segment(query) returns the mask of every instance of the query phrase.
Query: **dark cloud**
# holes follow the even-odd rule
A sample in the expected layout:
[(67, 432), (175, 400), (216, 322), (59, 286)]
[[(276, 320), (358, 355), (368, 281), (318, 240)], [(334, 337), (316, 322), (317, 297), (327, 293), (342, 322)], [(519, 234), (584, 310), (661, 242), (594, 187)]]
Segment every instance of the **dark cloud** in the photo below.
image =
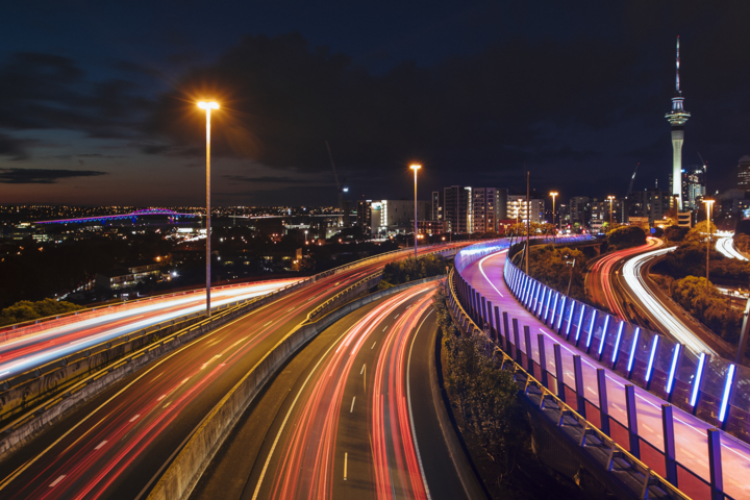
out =
[[(234, 182), (261, 183), (271, 183), (294, 184), (298, 184), (305, 183), (309, 185), (310, 183), (309, 179), (305, 179), (286, 176), (263, 176), (253, 177), (238, 175), (224, 175), (224, 177)], [(318, 183), (315, 183), (315, 185), (322, 185)], [(328, 183), (323, 185), (329, 185)]]
[(0, 133), (0, 156), (9, 156), (14, 160), (22, 160), (28, 158), (28, 148), (33, 145), (36, 141), (25, 139), (19, 139)]
[(102, 81), (92, 80), (72, 58), (44, 53), (18, 52), (10, 56), (0, 67), (0, 94), (3, 98), (0, 102), (0, 127), (9, 130), (63, 129), (80, 131), (92, 137), (110, 138), (133, 136), (136, 129), (134, 125), (139, 117), (149, 108), (150, 102), (140, 94), (141, 90), (135, 83), (117, 78), (112, 78)]
[(84, 170), (68, 170), (46, 169), (0, 168), (0, 183), (7, 184), (52, 184), (62, 179), (81, 177), (92, 177), (96, 176), (107, 175), (107, 172)]

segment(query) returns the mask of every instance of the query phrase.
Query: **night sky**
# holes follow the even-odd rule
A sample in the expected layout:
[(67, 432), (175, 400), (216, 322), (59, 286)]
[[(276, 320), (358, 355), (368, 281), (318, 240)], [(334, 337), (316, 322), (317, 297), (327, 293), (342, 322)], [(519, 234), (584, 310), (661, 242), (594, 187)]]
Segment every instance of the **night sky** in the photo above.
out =
[(0, 203), (175, 205), (203, 203), (205, 118), (194, 102), (213, 97), (223, 106), (214, 116), (213, 203), (229, 205), (335, 204), (336, 192), (325, 143), (329, 141), (341, 177), (346, 179), (352, 199), (407, 197), (413, 191), (409, 162), (421, 161), (420, 198), (428, 199), (430, 190), (453, 184), (523, 188), (524, 165), (532, 172), (532, 185), (540, 194), (556, 188), (565, 202), (570, 196), (624, 196), (636, 161), (641, 163), (634, 188), (667, 187), (672, 155), (669, 125), (665, 119), (674, 91), (675, 38), (681, 35), (681, 75), (686, 109), (693, 114), (685, 129), (684, 166), (700, 166), (699, 152), (709, 164), (709, 192), (732, 187), (738, 158), (750, 152), (750, 36), (750, 1), (729, 2), (632, 0), (625, 2), (496, 1), (364, 2), (74, 1), (6, 3), (0, 25)]

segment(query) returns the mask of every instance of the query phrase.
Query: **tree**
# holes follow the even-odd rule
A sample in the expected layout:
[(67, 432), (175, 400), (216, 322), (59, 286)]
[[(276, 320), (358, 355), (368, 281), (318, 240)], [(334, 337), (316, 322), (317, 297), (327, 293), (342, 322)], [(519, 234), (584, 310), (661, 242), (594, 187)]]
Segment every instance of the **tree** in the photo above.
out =
[[(563, 293), (567, 291), (569, 282), (571, 283), (570, 296), (579, 300), (586, 300), (583, 270), (586, 266), (587, 260), (583, 253), (578, 249), (566, 247), (556, 248), (551, 245), (531, 247), (529, 266), (529, 272), (532, 277), (552, 288)], [(572, 269), (573, 261), (575, 261), (575, 267)]]
[(750, 235), (742, 233), (736, 233), (734, 237), (734, 244), (737, 249), (741, 252), (750, 252)]
[[(701, 221), (688, 231), (683, 241), (686, 244), (696, 246), (705, 246), (708, 235), (707, 230), (708, 226), (706, 221)], [(712, 235), (715, 235), (717, 228), (712, 222), (710, 225)]]
[(742, 319), (742, 312), (731, 307), (725, 296), (711, 283), (702, 277), (688, 276), (674, 282), (673, 286), (672, 297), (693, 316), (727, 341), (733, 343), (739, 338), (739, 332)]
[(607, 232), (606, 236), (607, 240), (608, 246), (615, 249), (622, 249), (646, 244), (646, 234), (642, 228), (638, 226), (622, 226)]
[(444, 257), (437, 255), (431, 254), (416, 258), (409, 258), (390, 263), (385, 266), (383, 275), (380, 283), (378, 289), (386, 289), (399, 284), (423, 278), (445, 274), (446, 270), (446, 263)]
[(665, 230), (665, 235), (667, 239), (671, 242), (679, 242), (683, 241), (688, 232), (691, 229), (687, 227), (682, 227), (674, 225), (668, 226)]
[(48, 298), (43, 300), (35, 302), (27, 301), (20, 301), (0, 311), (0, 326), (23, 322), (54, 315), (62, 314), (80, 309), (83, 307), (64, 301), (58, 301)]

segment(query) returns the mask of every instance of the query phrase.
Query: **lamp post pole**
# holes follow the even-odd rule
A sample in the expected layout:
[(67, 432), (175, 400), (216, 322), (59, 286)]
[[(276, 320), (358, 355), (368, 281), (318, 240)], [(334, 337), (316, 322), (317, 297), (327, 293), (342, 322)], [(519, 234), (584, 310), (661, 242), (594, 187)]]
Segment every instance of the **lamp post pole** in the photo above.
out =
[(556, 196), (560, 193), (552, 191), (554, 192), (550, 192), (550, 196), (552, 196), (553, 202), (553, 203), (552, 224), (555, 229), (555, 233), (556, 233), (555, 216), (555, 206)]
[(608, 196), (608, 199), (610, 203), (610, 208), (609, 212), (610, 218), (610, 230), (613, 223), (613, 202), (615, 198), (614, 196)]
[(706, 287), (708, 290), (709, 284), (709, 262), (711, 239), (711, 207), (715, 200), (702, 200), (706, 205), (706, 209), (707, 217), (706, 221), (707, 225), (707, 230), (706, 263)]
[(414, 171), (414, 253), (415, 261), (417, 258), (417, 250), (418, 228), (418, 222), (417, 199), (417, 172), (422, 166), (418, 164), (413, 164), (409, 167)]
[(211, 140), (211, 110), (220, 108), (216, 102), (199, 102), (198, 107), (206, 111), (206, 316), (210, 318), (211, 314), (211, 239), (211, 162), (210, 164), (211, 156), (210, 150)]

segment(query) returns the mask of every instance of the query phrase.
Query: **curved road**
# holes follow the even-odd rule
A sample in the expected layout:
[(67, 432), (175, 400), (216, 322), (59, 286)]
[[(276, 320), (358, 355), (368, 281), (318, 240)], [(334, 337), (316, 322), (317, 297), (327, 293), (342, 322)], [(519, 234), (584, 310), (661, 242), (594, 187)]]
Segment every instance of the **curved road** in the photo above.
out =
[(204, 476), (192, 499), (258, 499), (361, 498), (452, 499), (485, 498), (463, 454), (453, 454), (447, 444), (453, 429), (436, 415), (445, 406), (437, 390), (431, 390), (430, 373), (435, 371), (435, 336), (437, 327), (431, 305), (433, 293), (440, 284), (434, 282), (416, 286), (362, 308), (336, 323), (311, 342), (271, 385), (261, 401), (246, 414), (211, 469)]
[(585, 279), (585, 288), (595, 305), (603, 307), (621, 319), (632, 319), (621, 293), (619, 291), (620, 270), (625, 260), (638, 254), (658, 248), (663, 245), (663, 241), (653, 238), (648, 238), (647, 244), (614, 252), (606, 255), (595, 261)]
[[(381, 269), (385, 262), (379, 261), (348, 269), (301, 288), (205, 335), (154, 362), (138, 372), (114, 385), (54, 426), (3, 464), (0, 480), (0, 498), (141, 498), (208, 412), (264, 355), (293, 329), (300, 325), (315, 306), (360, 279)], [(409, 252), (403, 252), (392, 258), (405, 258)]]
[[(627, 421), (624, 385), (631, 383), (610, 370), (611, 366), (596, 362), (585, 353), (585, 343), (581, 342), (582, 350), (561, 341), (558, 335), (524, 308), (513, 296), (506, 286), (503, 277), (506, 250), (488, 256), (468, 266), (461, 274), (478, 292), (509, 315), (509, 319), (517, 318), (520, 326), (529, 325), (534, 339), (531, 349), (534, 361), (539, 362), (537, 335), (542, 333), (549, 372), (554, 376), (556, 370), (553, 353), (555, 343), (561, 345), (564, 382), (569, 387), (576, 387), (572, 355), (581, 354), (585, 398), (595, 406), (598, 402), (597, 369), (603, 368), (607, 370), (608, 414), (626, 427)], [(674, 411), (675, 419), (674, 423), (677, 461), (700, 476), (709, 482), (709, 469), (707, 455), (707, 429), (714, 427), (675, 407)], [(750, 446), (726, 435), (722, 439), (723, 472), (725, 492), (736, 499), (750, 498), (750, 485), (747, 481), (747, 471), (750, 467)], [(661, 405), (665, 402), (655, 395), (635, 386), (639, 435), (659, 451), (663, 449)], [(695, 498), (700, 498), (707, 488), (685, 475), (681, 475), (679, 487)], [(664, 463), (662, 455), (647, 454), (648, 450), (641, 445), (642, 460), (663, 476)], [(613, 437), (624, 449), (629, 449), (627, 431), (620, 434), (613, 433)], [(526, 351), (522, 340), (521, 349)]]

